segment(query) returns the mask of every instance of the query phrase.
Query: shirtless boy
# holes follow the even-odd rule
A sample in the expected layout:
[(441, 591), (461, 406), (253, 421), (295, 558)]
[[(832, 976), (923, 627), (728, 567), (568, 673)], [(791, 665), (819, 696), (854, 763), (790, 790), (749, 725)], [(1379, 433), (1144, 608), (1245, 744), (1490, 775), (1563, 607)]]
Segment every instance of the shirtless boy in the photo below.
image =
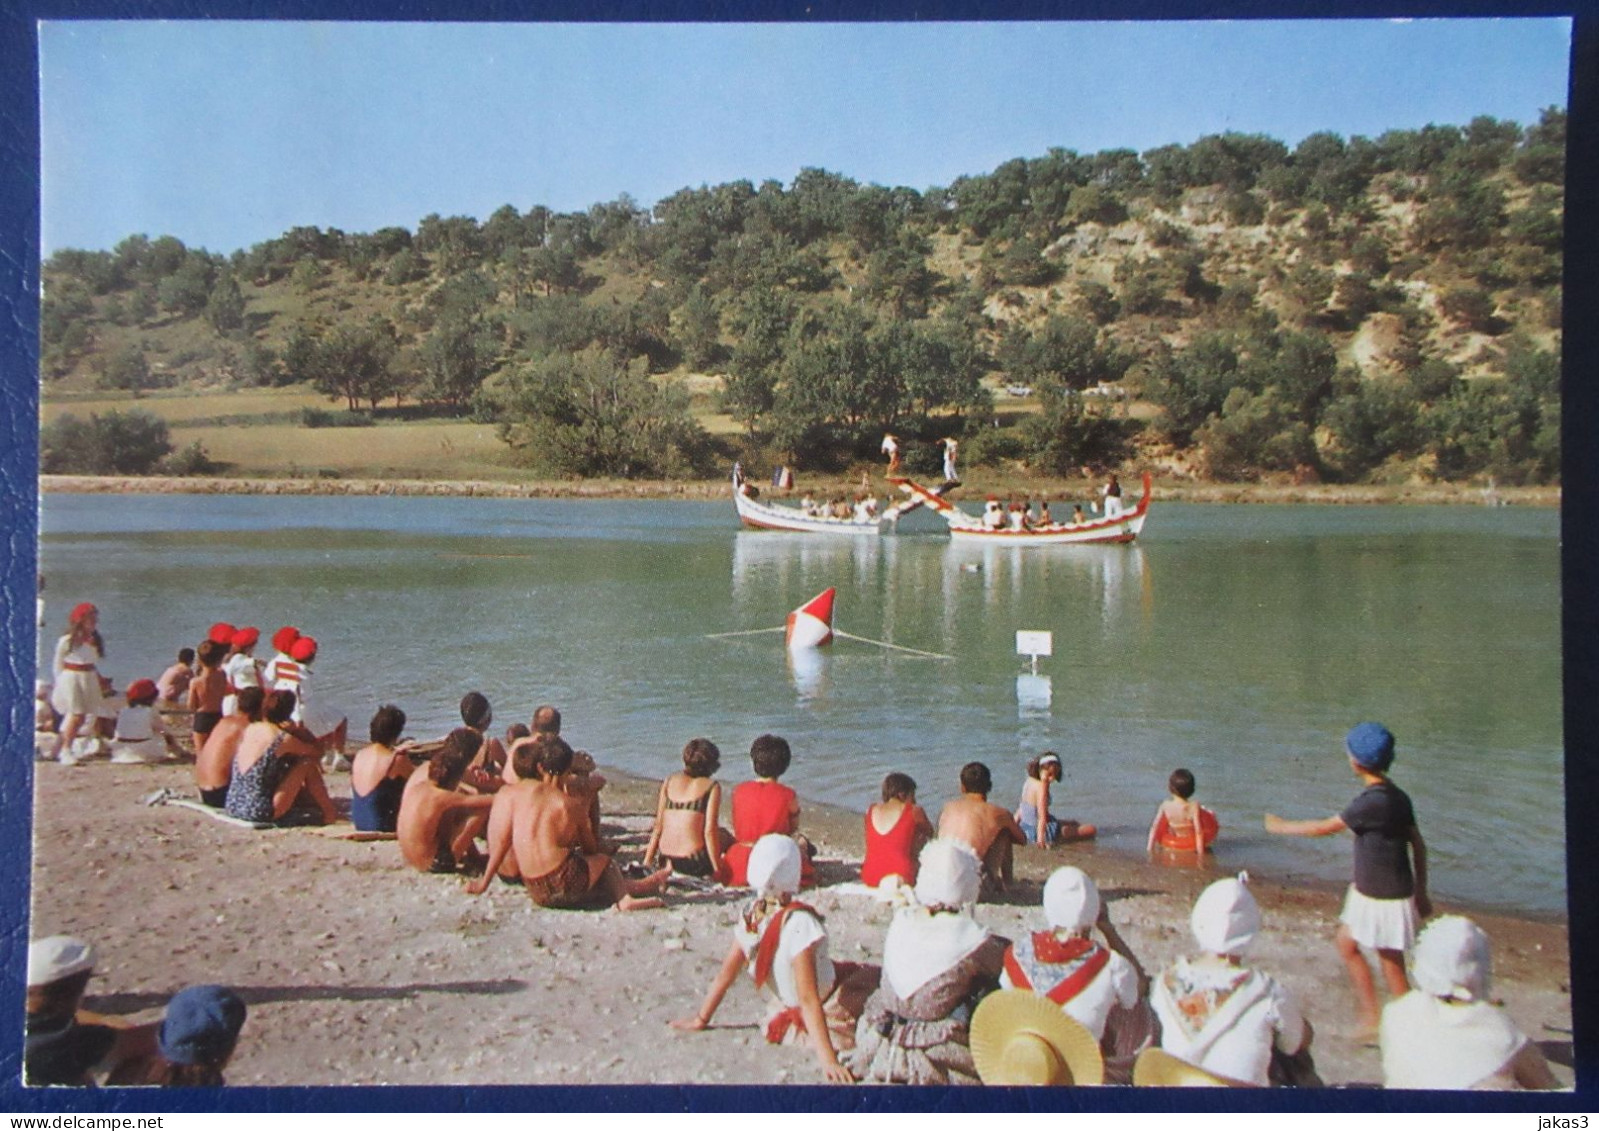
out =
[(423, 872), (448, 873), (477, 856), (473, 843), (486, 826), (493, 795), (460, 793), (456, 788), (480, 746), (481, 737), (466, 727), (454, 729), (426, 764), (412, 772), (402, 795), (395, 833), (407, 866)]
[(991, 772), (981, 761), (965, 764), (960, 773), (962, 796), (945, 804), (939, 816), (938, 837), (956, 839), (969, 845), (983, 861), (983, 895), (990, 897), (1002, 894), (1013, 879), (1013, 846), (1026, 843), (1027, 838), (1012, 814), (1007, 810), (986, 800), (992, 789)]
[(553, 909), (582, 909), (615, 906), (624, 911), (664, 906), (660, 896), (672, 869), (667, 867), (642, 880), (626, 880), (611, 857), (600, 852), (587, 814), (589, 797), (565, 791), (563, 780), (572, 763), (573, 751), (561, 738), (546, 732), (516, 744), (511, 755), (519, 781), (503, 788), (495, 798), (488, 825), (489, 860), (483, 874), (466, 888), (474, 896), (483, 893), (496, 873), (509, 881), (518, 876), (535, 905)]
[(228, 681), (221, 664), (227, 655), (227, 645), (209, 639), (198, 647), (198, 657), (201, 669), (191, 682), (187, 694), (187, 705), (194, 713), (192, 726), (195, 751), (202, 750), (210, 733), (220, 720), (223, 700), (227, 693)]
[(225, 807), (227, 791), (231, 779), (233, 762), (246, 728), (253, 722), (261, 721), (264, 693), (260, 687), (242, 689), (237, 696), (237, 710), (217, 723), (197, 755), (194, 770), (194, 776), (201, 802), (220, 810)]

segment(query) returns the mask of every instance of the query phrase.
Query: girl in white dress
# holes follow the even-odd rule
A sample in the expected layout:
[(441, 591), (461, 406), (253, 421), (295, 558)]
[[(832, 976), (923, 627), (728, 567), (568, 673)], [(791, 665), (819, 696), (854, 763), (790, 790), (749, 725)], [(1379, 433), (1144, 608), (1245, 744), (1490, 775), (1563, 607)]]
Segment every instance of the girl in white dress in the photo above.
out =
[(60, 760), (64, 751), (69, 751), (86, 719), (95, 718), (104, 707), (97, 664), (104, 657), (104, 642), (98, 631), (98, 610), (92, 603), (84, 602), (73, 608), (69, 615), (69, 631), (58, 640), (54, 656), (54, 686), (51, 699), (52, 705), (63, 718), (51, 758)]

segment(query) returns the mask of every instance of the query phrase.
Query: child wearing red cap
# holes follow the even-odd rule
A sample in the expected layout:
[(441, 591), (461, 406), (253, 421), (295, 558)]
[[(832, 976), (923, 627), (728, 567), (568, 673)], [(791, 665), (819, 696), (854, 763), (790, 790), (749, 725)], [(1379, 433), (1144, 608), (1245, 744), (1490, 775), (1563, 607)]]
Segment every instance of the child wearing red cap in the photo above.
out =
[(1269, 813), (1264, 816), (1266, 832), (1318, 838), (1348, 830), (1355, 834), (1354, 874), (1341, 914), (1335, 940), (1358, 1000), (1360, 1037), (1375, 1038), (1380, 1018), (1373, 974), (1360, 948), (1374, 950), (1391, 996), (1398, 998), (1410, 991), (1404, 955), (1414, 942), (1418, 920), (1432, 914), (1427, 889), (1427, 856), (1409, 796), (1390, 780), (1387, 773), (1395, 757), (1395, 736), (1379, 722), (1362, 722), (1347, 732), (1345, 746), (1349, 767), (1365, 788), (1340, 814), (1318, 820), (1286, 820)]
[[(97, 665), (104, 655), (104, 642), (98, 631), (98, 610), (92, 603), (84, 602), (74, 607), (69, 614), (69, 631), (58, 640), (54, 655), (52, 705), (62, 717), (62, 723), (51, 757), (72, 764), (76, 761), (73, 744), (85, 722), (96, 718), (102, 707), (102, 690)], [(95, 725), (90, 722), (90, 734)]]
[(148, 678), (134, 681), (126, 690), (126, 706), (118, 711), (111, 753), (111, 762), (121, 764), (148, 764), (183, 756), (183, 752), (176, 739), (167, 732), (161, 717), (155, 706), (159, 693), (156, 683)]
[(223, 666), (228, 682), (228, 695), (222, 703), (222, 715), (232, 714), (237, 710), (236, 693), (247, 687), (262, 687), (261, 666), (252, 653), (259, 639), (259, 629), (252, 627), (236, 629), (231, 638), (231, 651)]

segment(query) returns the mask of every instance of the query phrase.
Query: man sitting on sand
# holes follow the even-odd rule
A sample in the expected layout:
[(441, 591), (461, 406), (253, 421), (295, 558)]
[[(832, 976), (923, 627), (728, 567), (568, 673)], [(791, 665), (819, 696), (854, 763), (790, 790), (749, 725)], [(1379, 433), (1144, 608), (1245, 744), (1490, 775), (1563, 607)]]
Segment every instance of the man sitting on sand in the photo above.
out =
[(233, 761), (246, 729), (250, 724), (261, 721), (264, 693), (260, 687), (244, 688), (236, 697), (237, 710), (216, 724), (195, 759), (194, 776), (200, 799), (205, 804), (217, 809), (225, 808), (227, 792), (231, 778)]
[(403, 791), (395, 830), (405, 863), (418, 871), (449, 874), (479, 858), (473, 841), (484, 832), (493, 796), (488, 794), (466, 794), (456, 791), (462, 775), (478, 751), (482, 736), (464, 726), (453, 731), (426, 764), (413, 771)]
[(466, 888), (472, 895), (483, 893), (496, 873), (511, 881), (519, 877), (535, 905), (555, 909), (583, 909), (615, 906), (624, 911), (664, 906), (659, 898), (672, 869), (664, 868), (643, 880), (626, 880), (611, 857), (600, 853), (587, 813), (589, 799), (581, 793), (570, 793), (562, 786), (574, 753), (560, 737), (543, 732), (517, 744), (511, 754), (519, 781), (502, 789), (494, 800), (488, 827), (489, 858), (483, 874)]
[(1013, 878), (1013, 845), (1027, 843), (1026, 835), (1010, 812), (986, 800), (992, 789), (991, 774), (987, 766), (979, 761), (964, 765), (960, 773), (962, 795), (946, 804), (941, 811), (938, 826), (938, 837), (962, 841), (974, 850), (982, 862), (982, 896), (988, 898), (1003, 894)]
[(97, 1023), (98, 1019), (79, 1018), (78, 1010), (94, 966), (94, 950), (88, 943), (68, 936), (56, 936), (32, 942), (28, 951), (24, 1063), (25, 1083), (31, 1086), (53, 1085), (84, 1086), (94, 1083), (93, 1076), (148, 1061), (157, 1051), (158, 1024), (119, 1028)]

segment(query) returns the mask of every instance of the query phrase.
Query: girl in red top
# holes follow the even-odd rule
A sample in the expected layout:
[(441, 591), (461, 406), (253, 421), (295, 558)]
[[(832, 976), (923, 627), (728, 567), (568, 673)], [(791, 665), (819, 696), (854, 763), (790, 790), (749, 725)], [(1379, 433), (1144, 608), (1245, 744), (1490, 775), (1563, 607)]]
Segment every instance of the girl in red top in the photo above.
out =
[(742, 783), (732, 791), (731, 801), (734, 842), (722, 856), (729, 873), (728, 884), (747, 887), (747, 867), (751, 848), (762, 836), (773, 833), (792, 836), (800, 844), (802, 859), (802, 887), (815, 883), (811, 859), (815, 848), (803, 837), (796, 834), (800, 809), (796, 793), (776, 780), (790, 767), (791, 749), (784, 738), (764, 733), (752, 742), (750, 755), (756, 780)]
[(882, 787), (882, 803), (870, 805), (865, 818), (865, 837), (866, 851), (861, 873), (862, 883), (877, 888), (889, 875), (897, 875), (906, 886), (913, 885), (917, 874), (917, 854), (922, 844), (937, 835), (925, 812), (915, 801), (916, 783), (907, 775), (898, 772), (886, 775)]

